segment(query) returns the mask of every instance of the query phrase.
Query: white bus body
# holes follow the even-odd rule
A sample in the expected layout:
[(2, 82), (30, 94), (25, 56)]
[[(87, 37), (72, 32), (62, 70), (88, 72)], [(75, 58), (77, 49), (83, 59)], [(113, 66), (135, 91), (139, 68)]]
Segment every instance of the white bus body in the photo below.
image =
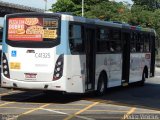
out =
[[(51, 47), (32, 47), (32, 43), (29, 47), (12, 45), (7, 39), (7, 35), (3, 38), (2, 63), (1, 82), (1, 86), (7, 88), (27, 89), (38, 90), (45, 90), (62, 91), (70, 93), (84, 93), (89, 91), (93, 91), (97, 90), (100, 76), (102, 73), (106, 75), (106, 88), (118, 86), (124, 86), (130, 83), (136, 82), (142, 80), (143, 74), (145, 69), (145, 77), (153, 76), (154, 72), (151, 69), (151, 62), (155, 63), (150, 59), (153, 57), (151, 52), (132, 53), (128, 51), (130, 59), (128, 59), (128, 62), (123, 62), (126, 60), (124, 53), (123, 46), (121, 52), (112, 53), (112, 52), (104, 54), (95, 52), (95, 54), (90, 51), (89, 56), (90, 58), (87, 57), (87, 53), (77, 54), (72, 54), (71, 49), (70, 40), (70, 24), (81, 25), (85, 35), (94, 34), (92, 33), (98, 34), (95, 32), (99, 26), (103, 28), (107, 27), (112, 28), (116, 28), (122, 32), (123, 24), (108, 22), (97, 20), (88, 19), (80, 17), (71, 16), (71, 15), (58, 14), (60, 17), (60, 34), (59, 38), (60, 42), (58, 45)], [(17, 17), (21, 18), (26, 17), (42, 16), (46, 14), (49, 16), (55, 13), (31, 13), (29, 14), (20, 14), (10, 15), (6, 16), (5, 28), (4, 29), (5, 33), (8, 34), (8, 20), (11, 18)], [(95, 44), (88, 49), (95, 51), (97, 44), (95, 41)], [(60, 76), (62, 74), (59, 79), (54, 79), (54, 76)], [(127, 66), (129, 69), (128, 76), (127, 74)], [(89, 38), (84, 37), (84, 39), (90, 39), (92, 36)], [(92, 69), (95, 70), (92, 76)], [(87, 34), (85, 33), (86, 31), (91, 33)], [(95, 60), (90, 59), (95, 57)], [(131, 33), (125, 33), (130, 35)], [(92, 41), (88, 42), (92, 44)], [(12, 41), (14, 45), (14, 40)], [(125, 64), (127, 65), (125, 69)], [(123, 38), (120, 39), (123, 41)], [(128, 29), (128, 31), (132, 29)], [(94, 64), (93, 66), (90, 64)], [(92, 32), (89, 31), (92, 30)]]

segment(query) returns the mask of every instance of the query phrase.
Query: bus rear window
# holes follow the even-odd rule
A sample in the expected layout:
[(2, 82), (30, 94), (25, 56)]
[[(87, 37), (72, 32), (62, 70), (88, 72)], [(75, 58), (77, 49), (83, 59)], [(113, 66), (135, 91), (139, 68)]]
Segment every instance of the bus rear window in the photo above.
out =
[(48, 41), (56, 40), (58, 36), (58, 19), (52, 18), (43, 18), (31, 17), (33, 18), (28, 17), (24, 18), (26, 17), (19, 18), (19, 17), (17, 18), (9, 18), (8, 21), (8, 40), (13, 41), (33, 41), (37, 42)]

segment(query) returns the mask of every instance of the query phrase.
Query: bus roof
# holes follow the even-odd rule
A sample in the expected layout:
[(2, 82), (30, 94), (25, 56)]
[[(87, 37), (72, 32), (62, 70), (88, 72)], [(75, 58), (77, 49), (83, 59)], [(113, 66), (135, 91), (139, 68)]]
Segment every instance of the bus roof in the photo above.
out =
[[(125, 28), (127, 29), (140, 31), (144, 32), (148, 32), (155, 33), (155, 30), (150, 28), (144, 28), (140, 26), (133, 26), (126, 23), (117, 22), (109, 21), (104, 21), (97, 19), (91, 19), (83, 17), (70, 15), (65, 14), (61, 14), (62, 15), (62, 19), (65, 20), (79, 22), (91, 24), (101, 25), (105, 26), (121, 28)], [(59, 14), (61, 13), (57, 13)]]
[[(45, 14), (52, 14), (57, 15), (62, 17), (62, 20), (72, 21), (84, 23), (99, 25), (113, 27), (120, 28), (124, 28), (132, 30), (140, 31), (144, 32), (148, 32), (156, 34), (155, 30), (153, 29), (148, 28), (144, 28), (140, 26), (133, 26), (126, 23), (117, 22), (109, 21), (105, 21), (98, 19), (91, 19), (79, 16), (74, 16), (70, 14), (60, 13), (61, 12), (55, 13), (49, 12), (45, 12)], [(29, 13), (17, 13), (14, 15), (22, 15), (26, 14), (30, 15), (39, 14), (43, 14), (39, 12), (31, 12)], [(9, 15), (11, 15), (10, 13)]]

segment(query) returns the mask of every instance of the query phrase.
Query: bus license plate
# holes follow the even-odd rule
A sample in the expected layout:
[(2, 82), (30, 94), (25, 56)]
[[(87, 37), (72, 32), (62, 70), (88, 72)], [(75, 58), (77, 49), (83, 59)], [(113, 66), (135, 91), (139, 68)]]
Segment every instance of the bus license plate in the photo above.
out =
[(25, 73), (25, 78), (35, 79), (37, 75), (36, 73)]

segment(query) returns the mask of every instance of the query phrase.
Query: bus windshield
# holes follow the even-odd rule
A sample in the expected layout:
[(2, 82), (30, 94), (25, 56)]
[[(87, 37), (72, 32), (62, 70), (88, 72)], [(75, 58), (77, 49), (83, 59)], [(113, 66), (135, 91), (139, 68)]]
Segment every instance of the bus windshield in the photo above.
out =
[(58, 20), (53, 18), (45, 18), (31, 17), (33, 18), (25, 17), (27, 18), (21, 17), (23, 18), (17, 17), (19, 18), (9, 18), (8, 21), (8, 40), (13, 41), (33, 41), (37, 42), (48, 41), (56, 40), (58, 36)]

